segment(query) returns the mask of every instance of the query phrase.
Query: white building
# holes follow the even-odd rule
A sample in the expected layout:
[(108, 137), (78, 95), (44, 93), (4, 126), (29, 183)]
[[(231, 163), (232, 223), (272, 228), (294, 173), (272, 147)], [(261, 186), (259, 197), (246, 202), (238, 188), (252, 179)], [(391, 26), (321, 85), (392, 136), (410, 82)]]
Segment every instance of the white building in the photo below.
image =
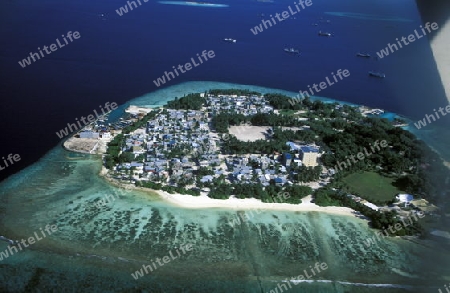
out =
[(102, 138), (105, 139), (110, 139), (111, 137), (111, 133), (109, 132), (103, 132), (101, 135)]
[(408, 194), (398, 194), (396, 197), (396, 199), (400, 201), (400, 203), (404, 203), (405, 205), (405, 207), (410, 204), (410, 202), (414, 199), (412, 195)]
[(319, 154), (319, 152), (318, 148), (313, 147), (309, 146), (301, 146), (300, 148), (300, 152), (302, 156), (302, 162), (304, 166), (309, 167), (314, 167), (318, 165), (317, 159)]

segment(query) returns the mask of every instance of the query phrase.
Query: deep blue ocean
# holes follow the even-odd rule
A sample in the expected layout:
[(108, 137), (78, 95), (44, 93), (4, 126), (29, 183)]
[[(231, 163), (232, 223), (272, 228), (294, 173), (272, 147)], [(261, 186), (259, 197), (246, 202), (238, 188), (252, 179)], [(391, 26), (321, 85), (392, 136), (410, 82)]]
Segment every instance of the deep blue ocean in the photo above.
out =
[[(213, 0), (229, 7), (219, 8), (160, 4), (156, 1), (149, 1), (121, 16), (114, 11), (127, 3), (123, 0), (101, 1), (42, 1), (18, 0), (3, 2), (0, 16), (0, 35), (2, 42), (0, 50), (0, 71), (2, 106), (0, 110), (1, 137), (0, 156), (18, 152), (23, 159), (17, 164), (0, 173), (0, 179), (35, 161), (60, 141), (55, 133), (77, 118), (88, 115), (107, 101), (122, 104), (131, 99), (156, 90), (153, 80), (180, 64), (184, 64), (204, 50), (213, 50), (216, 57), (166, 83), (166, 87), (188, 81), (218, 81), (262, 86), (293, 91), (306, 90), (308, 85), (321, 82), (338, 69), (350, 70), (349, 77), (323, 91), (318, 95), (349, 102), (381, 108), (404, 115), (412, 119), (420, 119), (434, 108), (448, 105), (427, 38), (423, 38), (380, 60), (354, 57), (358, 51), (369, 52), (373, 56), (396, 38), (409, 35), (422, 24), (415, 2), (409, 1), (361, 1), (357, 0), (317, 1), (292, 17), (254, 36), (249, 29), (261, 23), (261, 15), (280, 13), (294, 5), (293, 1), (264, 2), (235, 0)], [(82, 37), (24, 68), (17, 63), (42, 46), (49, 45), (69, 31), (78, 31)], [(383, 71), (388, 78), (382, 79), (370, 78), (368, 70)], [(296, 47), (302, 52), (300, 56), (289, 55), (283, 52), (284, 47)], [(333, 33), (333, 37), (318, 37), (319, 30)], [(223, 42), (223, 38), (237, 38), (236, 44)], [(438, 123), (449, 123), (445, 118)]]

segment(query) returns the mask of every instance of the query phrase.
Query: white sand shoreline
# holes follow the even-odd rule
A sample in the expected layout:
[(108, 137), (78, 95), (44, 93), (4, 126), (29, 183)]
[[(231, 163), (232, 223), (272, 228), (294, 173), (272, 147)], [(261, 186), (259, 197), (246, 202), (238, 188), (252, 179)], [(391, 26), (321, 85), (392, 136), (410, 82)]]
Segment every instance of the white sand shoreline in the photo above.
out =
[(321, 212), (334, 215), (356, 217), (369, 221), (369, 219), (353, 209), (346, 207), (336, 207), (332, 206), (328, 207), (322, 207), (311, 202), (312, 196), (310, 195), (302, 199), (302, 204), (274, 203), (263, 203), (261, 200), (253, 198), (239, 199), (233, 197), (225, 200), (221, 199), (212, 199), (203, 193), (199, 196), (195, 196), (176, 193), (172, 194), (161, 190), (154, 190), (149, 188), (137, 187), (131, 184), (125, 184), (118, 181), (107, 176), (108, 171), (103, 165), (99, 175), (99, 176), (118, 188), (138, 190), (144, 192), (158, 195), (163, 201), (172, 205), (183, 208), (188, 209), (222, 208), (232, 210), (262, 210), (285, 211), (312, 212)]
[(160, 195), (162, 199), (170, 203), (179, 207), (190, 209), (217, 208), (223, 208), (235, 210), (268, 210), (314, 212), (322, 212), (330, 214), (355, 217), (358, 213), (350, 208), (344, 207), (321, 207), (311, 202), (312, 197), (308, 196), (302, 199), (302, 204), (274, 203), (263, 203), (261, 200), (253, 198), (240, 199), (232, 197), (226, 200), (220, 199), (212, 199), (205, 195), (196, 196), (180, 194), (177, 193), (173, 194), (163, 191), (153, 191)]

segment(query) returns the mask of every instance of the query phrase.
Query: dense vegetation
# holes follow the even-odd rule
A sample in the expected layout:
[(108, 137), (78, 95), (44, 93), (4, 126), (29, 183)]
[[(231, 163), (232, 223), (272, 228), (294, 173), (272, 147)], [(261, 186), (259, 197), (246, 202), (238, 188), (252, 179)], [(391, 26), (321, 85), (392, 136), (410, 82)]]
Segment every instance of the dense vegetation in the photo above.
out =
[(244, 89), (212, 89), (208, 91), (209, 94), (216, 95), (229, 95), (248, 96), (253, 96), (251, 95), (261, 96), (261, 93)]
[(149, 188), (155, 190), (162, 190), (172, 194), (177, 193), (184, 194), (188, 194), (196, 196), (200, 195), (200, 190), (196, 188), (187, 189), (182, 187), (178, 187), (174, 186), (164, 185), (160, 183), (157, 183), (149, 181), (136, 181), (135, 185), (138, 187), (142, 187)]
[[(266, 98), (270, 105), (277, 109), (284, 109), (301, 110), (303, 107), (302, 103), (298, 103), (297, 100), (290, 100), (290, 97), (280, 94), (273, 93), (269, 93), (264, 95), (265, 99)], [(307, 98), (306, 98), (307, 104), (310, 100), (311, 99)]]
[(196, 110), (200, 110), (204, 103), (207, 100), (198, 93), (193, 93), (185, 96), (179, 99), (177, 97), (173, 100), (167, 102), (166, 107), (172, 109)]
[[(345, 206), (357, 211), (370, 219), (372, 227), (378, 229), (386, 229), (389, 227), (393, 227), (397, 223), (401, 223), (395, 212), (378, 212), (368, 207), (361, 203), (355, 201), (347, 196), (347, 192), (334, 190), (329, 187), (326, 187), (319, 189), (314, 193), (315, 203), (321, 206)], [(403, 229), (393, 234), (399, 236), (421, 234), (423, 233), (423, 229), (417, 221), (414, 221), (412, 225), (404, 227), (402, 224)]]
[(363, 152), (365, 148), (369, 150), (371, 145), (376, 141), (386, 140), (388, 147), (379, 149), (375, 148), (375, 152), (363, 160), (359, 160), (339, 172), (336, 176), (336, 180), (340, 180), (349, 174), (361, 171), (375, 171), (384, 176), (395, 179), (394, 185), (399, 189), (432, 200), (440, 191), (436, 188), (442, 185), (449, 174), (442, 161), (425, 143), (415, 138), (414, 134), (397, 127), (393, 127), (386, 119), (372, 118), (364, 118), (359, 125), (354, 123), (345, 127), (343, 132), (322, 135), (322, 142), (329, 147), (330, 151), (322, 156), (322, 161), (325, 166), (332, 167), (338, 163), (346, 160), (346, 156), (355, 155), (359, 152)]
[(231, 194), (235, 194), (237, 198), (255, 198), (267, 203), (283, 203), (300, 204), (302, 198), (312, 193), (312, 189), (307, 186), (292, 185), (284, 188), (272, 185), (268, 186), (264, 189), (260, 184), (227, 184), (223, 183), (221, 184), (212, 184), (208, 185), (211, 189), (208, 197), (219, 199), (228, 199)]

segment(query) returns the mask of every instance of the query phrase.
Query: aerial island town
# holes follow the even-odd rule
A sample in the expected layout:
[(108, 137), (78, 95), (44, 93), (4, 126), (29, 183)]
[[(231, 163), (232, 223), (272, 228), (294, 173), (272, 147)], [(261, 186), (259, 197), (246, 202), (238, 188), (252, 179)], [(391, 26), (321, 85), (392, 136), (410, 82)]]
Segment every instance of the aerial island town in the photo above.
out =
[[(419, 186), (410, 184), (415, 173), (425, 171), (417, 168), (417, 159), (407, 149), (417, 147), (414, 139), (401, 145), (394, 141), (399, 133), (408, 134), (401, 128), (406, 122), (396, 118), (392, 122), (380, 118), (384, 110), (322, 101), (305, 98), (294, 103), (288, 97), (277, 94), (261, 94), (236, 90), (213, 90), (205, 93), (191, 94), (169, 102), (163, 107), (153, 109), (130, 106), (126, 110), (127, 115), (111, 123), (106, 116), (80, 131), (64, 144), (67, 149), (103, 155), (104, 177), (114, 182), (173, 193), (198, 196), (203, 194), (216, 199), (227, 199), (231, 196), (239, 198), (255, 198), (265, 202), (276, 202), (275, 198), (281, 191), (290, 195), (283, 202), (297, 205), (307, 198), (320, 205), (348, 206), (373, 220), (384, 210), (391, 222), (396, 222), (398, 212), (406, 216), (411, 213), (425, 210), (432, 211)], [(365, 190), (358, 189), (357, 181), (378, 180), (380, 195), (367, 194)], [(377, 133), (376, 128), (390, 129), (368, 141), (364, 135), (369, 131)], [(398, 183), (407, 182), (407, 188), (391, 188), (394, 177)], [(349, 151), (355, 154), (365, 149), (367, 155), (356, 161)], [(374, 153), (367, 154), (369, 144)], [(409, 233), (416, 233), (417, 229), (413, 228)], [(387, 223), (379, 222), (380, 228)]]

